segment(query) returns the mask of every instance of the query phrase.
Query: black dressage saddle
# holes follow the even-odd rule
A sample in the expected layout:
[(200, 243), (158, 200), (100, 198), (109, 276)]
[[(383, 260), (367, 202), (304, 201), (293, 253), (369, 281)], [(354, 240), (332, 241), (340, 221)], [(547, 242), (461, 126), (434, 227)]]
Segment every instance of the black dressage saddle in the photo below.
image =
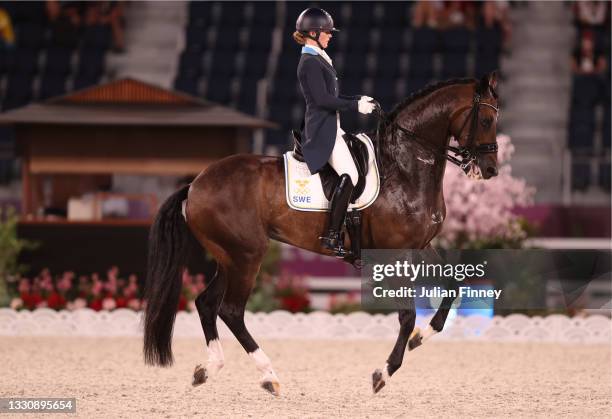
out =
[[(352, 134), (345, 133), (343, 137), (347, 144), (358, 172), (358, 181), (353, 191), (350, 202), (354, 203), (364, 191), (366, 178), (368, 171), (368, 166), (369, 154), (367, 146), (358, 138)], [(328, 162), (319, 172), (325, 196), (330, 202), (340, 176), (331, 166)], [(294, 143), (293, 156), (297, 161), (304, 162), (301, 145), (301, 137), (300, 132), (296, 130), (292, 130), (292, 134), (294, 139)]]

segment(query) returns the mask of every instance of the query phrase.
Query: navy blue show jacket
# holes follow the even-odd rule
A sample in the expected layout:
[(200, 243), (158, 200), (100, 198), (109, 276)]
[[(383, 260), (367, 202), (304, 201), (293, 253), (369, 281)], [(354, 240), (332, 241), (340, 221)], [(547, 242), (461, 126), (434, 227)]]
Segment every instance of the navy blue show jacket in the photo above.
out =
[(337, 128), (337, 112), (344, 110), (358, 111), (358, 100), (354, 98), (350, 99), (345, 96), (339, 95), (337, 74), (334, 68), (321, 56), (307, 53), (303, 53), (298, 64), (297, 75), (306, 104), (304, 127), (302, 131), (302, 149), (304, 158), (312, 175), (317, 172), (328, 162), (335, 143)]

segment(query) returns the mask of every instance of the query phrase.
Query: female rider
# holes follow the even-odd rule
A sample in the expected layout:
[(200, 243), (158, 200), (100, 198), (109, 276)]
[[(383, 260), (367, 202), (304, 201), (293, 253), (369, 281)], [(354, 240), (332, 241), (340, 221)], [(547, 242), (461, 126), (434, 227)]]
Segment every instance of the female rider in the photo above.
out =
[(332, 197), (328, 227), (325, 235), (320, 238), (324, 247), (334, 251), (337, 256), (345, 255), (340, 240), (340, 230), (346, 214), (353, 189), (358, 179), (358, 172), (348, 147), (343, 137), (344, 133), (340, 126), (339, 110), (357, 111), (363, 114), (369, 114), (376, 108), (373, 99), (367, 96), (361, 96), (358, 100), (339, 95), (337, 75), (330, 58), (325, 51), (333, 33), (338, 31), (334, 26), (332, 17), (324, 10), (317, 8), (309, 8), (302, 12), (296, 21), (296, 30), (293, 34), (294, 41), (303, 46), (297, 72), (298, 79), (306, 102), (306, 108), (302, 138), (302, 153), (311, 173), (316, 173), (328, 163), (333, 167), (340, 177)]

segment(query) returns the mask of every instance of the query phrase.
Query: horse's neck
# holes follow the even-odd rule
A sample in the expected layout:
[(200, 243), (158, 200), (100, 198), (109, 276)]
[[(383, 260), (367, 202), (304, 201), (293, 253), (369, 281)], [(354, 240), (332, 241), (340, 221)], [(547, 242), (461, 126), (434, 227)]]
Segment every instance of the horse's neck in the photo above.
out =
[(398, 117), (398, 124), (417, 135), (418, 139), (410, 138), (405, 134), (401, 134), (396, 130), (394, 144), (388, 148), (386, 158), (389, 164), (395, 171), (401, 188), (414, 197), (421, 196), (425, 201), (437, 202), (441, 196), (442, 192), (443, 179), (446, 165), (445, 150), (449, 142), (448, 128), (450, 110), (438, 108), (437, 112), (428, 112), (430, 117), (425, 119), (421, 116), (425, 113), (423, 109), (429, 106), (427, 102), (415, 107), (414, 111), (402, 112)]

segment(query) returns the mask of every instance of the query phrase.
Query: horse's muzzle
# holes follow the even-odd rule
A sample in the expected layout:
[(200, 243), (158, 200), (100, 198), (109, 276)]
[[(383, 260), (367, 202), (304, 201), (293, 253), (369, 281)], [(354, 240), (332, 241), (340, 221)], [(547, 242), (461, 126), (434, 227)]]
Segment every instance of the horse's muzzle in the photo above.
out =
[(498, 175), (498, 171), (496, 167), (494, 166), (487, 166), (483, 173), (483, 177), (486, 179), (497, 176)]

